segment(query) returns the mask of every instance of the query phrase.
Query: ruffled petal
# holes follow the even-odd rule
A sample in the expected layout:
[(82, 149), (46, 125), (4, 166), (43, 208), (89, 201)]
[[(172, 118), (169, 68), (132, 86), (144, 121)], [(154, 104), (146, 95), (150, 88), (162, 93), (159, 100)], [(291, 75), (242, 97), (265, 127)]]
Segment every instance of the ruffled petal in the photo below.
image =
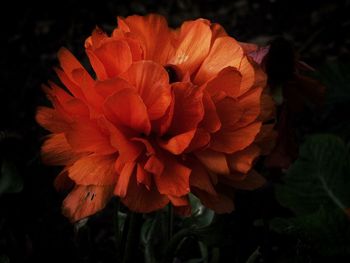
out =
[(141, 97), (147, 108), (148, 113), (150, 120), (155, 120), (163, 116), (168, 108), (171, 102), (172, 97), (171, 94), (171, 88), (170, 88), (168, 75), (164, 68), (158, 64), (151, 61), (141, 61), (133, 63), (126, 73), (121, 75), (121, 77), (127, 80), (130, 84), (134, 86)]
[(210, 147), (212, 150), (226, 153), (230, 154), (242, 150), (253, 142), (261, 127), (261, 122), (255, 122), (245, 127), (235, 130), (223, 129), (216, 133), (212, 135)]

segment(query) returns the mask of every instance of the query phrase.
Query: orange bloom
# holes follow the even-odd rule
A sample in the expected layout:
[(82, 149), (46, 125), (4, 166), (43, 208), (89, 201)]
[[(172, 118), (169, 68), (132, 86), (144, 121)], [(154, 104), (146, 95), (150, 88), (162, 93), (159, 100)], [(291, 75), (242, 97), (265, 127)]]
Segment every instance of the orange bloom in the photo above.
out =
[(271, 125), (263, 125), (264, 121), (271, 119), (273, 114), (271, 100), (264, 89), (266, 85), (266, 76), (257, 64), (247, 55), (236, 40), (226, 34), (222, 27), (203, 19), (185, 22), (178, 30), (169, 28), (165, 19), (158, 15), (118, 17), (118, 26), (109, 37), (97, 27), (85, 43), (86, 52), (96, 75), (94, 79), (67, 49), (61, 49), (58, 54), (60, 65), (57, 74), (67, 91), (50, 82), (44, 89), (54, 108), (40, 107), (36, 117), (40, 125), (52, 132), (42, 147), (42, 157), (48, 164), (65, 166), (55, 182), (57, 189), (72, 189), (63, 203), (63, 213), (73, 221), (86, 217), (102, 209), (113, 195), (119, 196), (121, 200), (130, 210), (145, 213), (161, 209), (170, 202), (182, 212), (189, 206), (188, 195), (191, 191), (207, 206), (220, 213), (232, 211), (234, 207), (232, 199), (233, 188), (254, 189), (264, 184), (263, 178), (252, 169), (253, 162), (261, 154), (267, 153), (271, 147)]

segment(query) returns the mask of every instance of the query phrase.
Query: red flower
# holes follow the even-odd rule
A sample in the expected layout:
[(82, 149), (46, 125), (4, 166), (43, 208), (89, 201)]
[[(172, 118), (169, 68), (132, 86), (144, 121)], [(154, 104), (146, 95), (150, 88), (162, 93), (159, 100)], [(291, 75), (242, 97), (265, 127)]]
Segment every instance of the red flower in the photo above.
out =
[(199, 197), (204, 204), (218, 212), (233, 211), (232, 188), (253, 189), (262, 185), (264, 179), (251, 169), (254, 159), (269, 150), (271, 125), (263, 125), (263, 121), (270, 119), (273, 113), (270, 97), (265, 93), (266, 76), (257, 64), (245, 54), (240, 44), (226, 34), (222, 27), (203, 19), (183, 23), (179, 29), (170, 29), (162, 16), (150, 15), (118, 18), (118, 26), (110, 37), (97, 28), (86, 41), (85, 48), (97, 78), (92, 77), (68, 50), (60, 49), (58, 56), (61, 65), (57, 73), (68, 92), (51, 82), (45, 90), (54, 108), (39, 107), (36, 120), (52, 133), (42, 147), (43, 160), (50, 164), (66, 166), (56, 180), (56, 187), (61, 188), (74, 187), (63, 203), (64, 214), (74, 221), (88, 216), (102, 209), (113, 195), (119, 196), (124, 204), (136, 212), (150, 212), (162, 208), (170, 202), (176, 207), (187, 207), (190, 192)]

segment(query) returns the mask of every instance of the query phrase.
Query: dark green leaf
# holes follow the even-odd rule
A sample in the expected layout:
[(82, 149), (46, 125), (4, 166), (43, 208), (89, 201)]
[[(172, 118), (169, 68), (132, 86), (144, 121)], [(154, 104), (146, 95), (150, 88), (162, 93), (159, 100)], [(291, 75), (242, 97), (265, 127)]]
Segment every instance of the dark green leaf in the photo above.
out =
[(6, 193), (17, 193), (23, 190), (23, 181), (21, 177), (18, 172), (16, 165), (12, 162), (11, 161), (3, 160), (2, 164), (1, 164), (0, 185), (0, 195)]
[(300, 215), (313, 213), (318, 211), (321, 206), (328, 208), (337, 207), (343, 210), (350, 206), (350, 198), (349, 191), (350, 187), (349, 158), (349, 154), (345, 145), (339, 138), (331, 135), (316, 135), (308, 138), (306, 142), (301, 146), (299, 159), (290, 167), (284, 179), (284, 184), (277, 186), (276, 190), (277, 198), (281, 204), (293, 210), (296, 214)]

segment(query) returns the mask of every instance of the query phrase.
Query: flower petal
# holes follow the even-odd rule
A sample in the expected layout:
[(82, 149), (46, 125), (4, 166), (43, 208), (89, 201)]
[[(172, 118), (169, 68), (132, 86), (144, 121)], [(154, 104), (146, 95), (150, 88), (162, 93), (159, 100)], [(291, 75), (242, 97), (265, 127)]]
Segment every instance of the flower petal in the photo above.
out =
[(142, 151), (143, 147), (140, 142), (127, 138), (117, 127), (104, 118), (103, 118), (99, 120), (99, 125), (103, 127), (108, 131), (109, 135), (110, 144), (116, 149), (117, 149), (119, 153), (119, 157), (118, 159), (121, 164), (125, 164), (127, 162), (135, 161)]
[(115, 93), (107, 98), (104, 104), (104, 112), (106, 117), (111, 121), (118, 126), (123, 126), (131, 128), (135, 131), (148, 135), (151, 130), (151, 124), (148, 115), (146, 107), (141, 98), (134, 89), (124, 89), (120, 91)]
[(162, 154), (162, 160), (164, 164), (164, 169), (162, 174), (154, 174), (154, 177), (157, 188), (161, 194), (171, 195), (176, 196), (182, 196), (188, 194), (189, 190), (189, 178), (191, 170), (177, 161), (171, 156), (167, 154)]
[(212, 135), (212, 138), (210, 146), (211, 150), (227, 153), (233, 153), (243, 149), (252, 143), (260, 130), (261, 126), (261, 122), (255, 122), (247, 126), (236, 130), (223, 129), (216, 133)]
[(164, 166), (162, 162), (156, 156), (152, 155), (148, 158), (148, 159), (144, 166), (144, 170), (148, 172), (156, 175), (160, 175), (162, 174), (164, 170)]
[(103, 209), (112, 196), (113, 190), (113, 186), (93, 186), (95, 185), (83, 186), (77, 185), (68, 195), (63, 201), (62, 210), (63, 214), (71, 220), (69, 221), (75, 222), (79, 220), (94, 214), (99, 211)]
[[(133, 172), (135, 167), (135, 162), (127, 162), (122, 169), (118, 181), (114, 190), (114, 194), (123, 198), (127, 195), (128, 187), (131, 176), (133, 176)], [(128, 193), (131, 194), (133, 193)]]
[(164, 17), (159, 15), (152, 14), (145, 16), (140, 16), (136, 15), (125, 18), (118, 17), (118, 25), (121, 30), (125, 32), (129, 32), (133, 34), (140, 42), (143, 48), (144, 54), (144, 60), (151, 60), (161, 64), (166, 64), (168, 58), (172, 56), (173, 52), (173, 48), (171, 44), (171, 32)]
[(147, 108), (148, 113), (150, 120), (155, 120), (163, 116), (168, 108), (171, 102), (172, 97), (170, 88), (168, 75), (164, 68), (158, 64), (151, 61), (140, 61), (132, 64), (126, 73), (122, 74), (122, 78), (126, 79), (130, 84), (134, 86), (141, 97)]
[(225, 195), (220, 193), (214, 196), (204, 191), (198, 189), (194, 189), (194, 193), (201, 201), (204, 206), (213, 210), (218, 214), (229, 213), (233, 211), (235, 207), (232, 199)]
[(240, 91), (240, 87), (242, 79), (242, 75), (236, 68), (230, 67), (226, 67), (219, 72), (217, 76), (207, 83), (206, 90), (211, 96), (215, 96), (216, 95), (220, 92), (224, 92), (227, 96), (233, 97), (237, 97), (239, 95)]
[(160, 194), (154, 185), (153, 185), (149, 191), (144, 184), (137, 184), (136, 176), (131, 176), (128, 186), (128, 194), (123, 198), (121, 200), (129, 209), (135, 212), (142, 213), (148, 213), (162, 208), (168, 204), (169, 200), (166, 195)]
[(200, 85), (211, 79), (215, 76), (224, 68), (230, 66), (238, 69), (242, 59), (243, 51), (237, 41), (230, 37), (227, 36), (218, 38), (214, 41), (213, 45), (208, 55), (201, 65), (195, 77), (194, 82), (195, 83)]
[(45, 164), (52, 165), (67, 165), (77, 160), (81, 155), (73, 151), (71, 147), (68, 143), (63, 132), (58, 134), (52, 134), (44, 143), (41, 148), (41, 152), (42, 160)]
[[(253, 190), (257, 189), (261, 187), (266, 183), (266, 179), (261, 175), (255, 171), (253, 170), (251, 170), (246, 176), (243, 180), (226, 180), (225, 183), (226, 184), (231, 186), (237, 189), (246, 190)], [(224, 178), (227, 179), (227, 177)]]
[(178, 43), (176, 47), (176, 52), (174, 56), (167, 63), (176, 65), (180, 68), (182, 72), (189, 72), (190, 74), (194, 73), (199, 66), (207, 55), (209, 51), (212, 33), (208, 24), (201, 19), (196, 20), (183, 23), (180, 29)]
[(190, 183), (191, 187), (195, 187), (209, 193), (214, 196), (217, 194), (213, 186), (213, 183), (207, 171), (203, 165), (199, 162), (194, 161), (191, 166), (192, 167), (192, 171), (190, 177)]
[(190, 131), (177, 135), (173, 137), (168, 140), (158, 140), (158, 144), (164, 149), (176, 155), (183, 153), (190, 144), (196, 132), (196, 130), (195, 129)]
[[(129, 68), (132, 62), (132, 56), (131, 51), (127, 42), (123, 40), (115, 40), (109, 41), (104, 43), (98, 48), (92, 51), (98, 59), (103, 65), (108, 77), (111, 78), (115, 77), (124, 72)], [(96, 60), (91, 62), (96, 66), (98, 62)], [(101, 69), (97, 72), (101, 73)], [(89, 58), (95, 58), (90, 56), (89, 56)]]
[(68, 175), (76, 184), (81, 185), (111, 185), (116, 183), (117, 179), (117, 174), (114, 168), (115, 161), (116, 159), (115, 155), (89, 155), (82, 157), (78, 160), (71, 166), (68, 169)]
[(175, 102), (174, 115), (168, 132), (170, 136), (171, 135), (176, 135), (190, 131), (196, 129), (199, 123), (203, 118), (204, 114), (204, 110), (202, 98), (203, 98), (203, 92), (199, 88), (195, 87), (190, 83), (176, 83), (172, 85), (174, 91), (175, 97)]
[(227, 97), (223, 99), (216, 103), (216, 110), (220, 120), (221, 124), (221, 129), (225, 129), (229, 128), (236, 127), (237, 123), (242, 117), (245, 114), (240, 106), (238, 101), (236, 99), (229, 97)]
[(203, 96), (204, 116), (201, 122), (200, 123), (200, 127), (201, 127), (211, 133), (215, 132), (219, 130), (221, 126), (221, 123), (219, 117), (217, 113), (216, 107), (210, 96), (208, 92), (203, 92), (204, 96)]
[(37, 112), (35, 117), (37, 122), (43, 127), (48, 130), (52, 132), (59, 133), (63, 132), (69, 129), (69, 125), (65, 119), (54, 109), (46, 107), (38, 107)]
[(196, 157), (201, 161), (201, 163), (211, 171), (218, 174), (229, 174), (230, 172), (228, 164), (226, 158), (225, 154), (207, 149), (203, 151), (201, 151), (195, 152)]
[(71, 124), (71, 129), (66, 132), (65, 134), (68, 142), (74, 151), (79, 152), (93, 152), (103, 154), (108, 154), (116, 152), (116, 150), (111, 144), (108, 135), (104, 134), (97, 123), (95, 121), (87, 120), (83, 122), (75, 122)]
[(253, 144), (242, 150), (231, 155), (227, 155), (227, 159), (231, 169), (242, 173), (247, 173), (252, 167), (253, 161), (258, 157), (260, 153), (260, 149), (257, 145)]
[(238, 100), (238, 104), (241, 109), (244, 113), (241, 117), (237, 123), (236, 127), (243, 127), (251, 123), (257, 119), (260, 113), (261, 107), (261, 96), (262, 88), (256, 88), (251, 90), (242, 96), (240, 96)]

